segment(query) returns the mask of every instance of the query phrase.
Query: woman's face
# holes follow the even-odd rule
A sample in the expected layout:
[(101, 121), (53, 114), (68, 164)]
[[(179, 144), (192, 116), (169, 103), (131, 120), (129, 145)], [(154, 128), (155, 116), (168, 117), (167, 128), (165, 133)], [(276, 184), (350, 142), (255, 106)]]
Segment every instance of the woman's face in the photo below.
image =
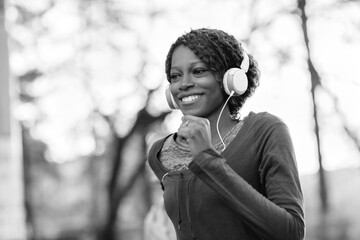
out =
[(225, 100), (222, 91), (216, 78), (213, 72), (211, 72), (206, 64), (199, 59), (188, 47), (181, 45), (174, 50), (172, 57), (170, 73), (170, 90), (177, 104), (184, 115), (190, 115), (207, 118), (215, 114), (218, 114)]

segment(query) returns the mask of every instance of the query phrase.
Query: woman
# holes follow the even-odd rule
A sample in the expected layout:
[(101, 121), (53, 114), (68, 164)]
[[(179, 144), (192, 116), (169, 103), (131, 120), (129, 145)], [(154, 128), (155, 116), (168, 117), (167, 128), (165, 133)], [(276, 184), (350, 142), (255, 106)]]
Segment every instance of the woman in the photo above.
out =
[(260, 72), (253, 57), (247, 54), (234, 37), (220, 30), (203, 28), (190, 31), (179, 37), (169, 50), (166, 61), (166, 75), (170, 84), (167, 94), (170, 107), (179, 108), (183, 114), (182, 123), (177, 132), (154, 143), (149, 153), (149, 164), (160, 181), (164, 191), (163, 197), (166, 211), (174, 226), (179, 240), (197, 239), (204, 240), (285, 239), (290, 240), (303, 239), (305, 229), (303, 207), (303, 199), (293, 147), (287, 126), (278, 118), (268, 113), (251, 113), (241, 120), (239, 112), (245, 101), (255, 90), (259, 83)]

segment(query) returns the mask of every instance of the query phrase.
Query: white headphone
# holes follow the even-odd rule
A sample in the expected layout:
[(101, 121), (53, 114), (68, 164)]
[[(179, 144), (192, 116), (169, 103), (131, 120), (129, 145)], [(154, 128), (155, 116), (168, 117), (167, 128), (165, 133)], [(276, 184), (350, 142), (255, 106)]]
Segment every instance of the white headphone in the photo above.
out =
[[(223, 85), (225, 92), (229, 95), (233, 93), (233, 96), (237, 96), (241, 95), (247, 90), (248, 84), (248, 80), (246, 74), (249, 68), (250, 63), (248, 54), (243, 49), (243, 59), (241, 63), (240, 68), (232, 68), (226, 71), (223, 78)], [(175, 100), (170, 91), (169, 86), (167, 86), (165, 93), (168, 104), (171, 109), (179, 109), (178, 105), (176, 104)]]

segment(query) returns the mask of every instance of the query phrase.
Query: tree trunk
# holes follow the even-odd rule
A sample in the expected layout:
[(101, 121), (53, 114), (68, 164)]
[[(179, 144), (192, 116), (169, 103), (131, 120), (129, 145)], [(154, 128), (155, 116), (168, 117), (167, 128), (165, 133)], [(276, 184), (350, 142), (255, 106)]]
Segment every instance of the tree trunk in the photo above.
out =
[(25, 239), (26, 231), (23, 203), (23, 196), (22, 165), (20, 151), (21, 153), (20, 130), (12, 121), (10, 103), (10, 84), (9, 63), (7, 39), (7, 34), (5, 28), (5, 5), (4, 0), (0, 0), (0, 193), (0, 239)]
[(298, 0), (298, 7), (300, 11), (302, 30), (303, 35), (308, 57), (307, 61), (311, 79), (311, 91), (313, 106), (314, 130), (316, 138), (319, 167), (319, 183), (320, 193), (321, 209), (324, 213), (328, 211), (328, 196), (326, 182), (325, 173), (322, 162), (321, 145), (320, 131), (318, 119), (318, 108), (316, 100), (316, 91), (321, 85), (321, 81), (320, 76), (314, 66), (311, 57), (311, 53), (309, 45), (307, 22), (308, 18), (305, 10), (306, 6), (306, 0)]
[(107, 240), (120, 240), (119, 236), (117, 236), (116, 232), (117, 213), (122, 201), (128, 194), (136, 182), (139, 177), (144, 175), (145, 170), (146, 158), (146, 150), (145, 141), (141, 142), (142, 154), (142, 161), (138, 163), (137, 167), (129, 178), (128, 182), (121, 188), (117, 186), (117, 181), (122, 165), (123, 161), (127, 161), (122, 157), (122, 153), (127, 140), (129, 140), (133, 135), (138, 134), (142, 135), (144, 140), (146, 136), (150, 125), (157, 121), (161, 121), (167, 116), (169, 112), (165, 112), (160, 115), (155, 117), (150, 115), (144, 107), (138, 114), (137, 118), (133, 127), (129, 132), (128, 135), (121, 138), (116, 138), (115, 142), (117, 147), (115, 150), (114, 159), (112, 159), (113, 167), (117, 169), (112, 169), (112, 175), (110, 179), (108, 197), (109, 195), (109, 204), (107, 218), (105, 224), (103, 228), (99, 233), (98, 238), (100, 240), (106, 239)]

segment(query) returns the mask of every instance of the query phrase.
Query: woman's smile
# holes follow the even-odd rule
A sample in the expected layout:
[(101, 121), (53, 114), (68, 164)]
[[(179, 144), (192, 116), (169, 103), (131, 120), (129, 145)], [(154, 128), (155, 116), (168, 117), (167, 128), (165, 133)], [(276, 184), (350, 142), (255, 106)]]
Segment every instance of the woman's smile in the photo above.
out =
[(191, 96), (187, 96), (180, 99), (183, 104), (189, 104), (194, 102), (198, 100), (201, 96), (202, 95), (189, 95)]

